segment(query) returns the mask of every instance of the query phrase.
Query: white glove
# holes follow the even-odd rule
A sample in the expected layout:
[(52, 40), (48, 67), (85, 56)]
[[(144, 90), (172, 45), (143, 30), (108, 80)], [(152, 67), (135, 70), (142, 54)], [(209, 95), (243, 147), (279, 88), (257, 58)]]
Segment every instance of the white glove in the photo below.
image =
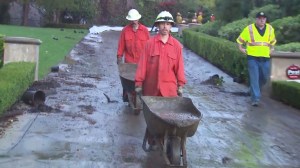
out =
[(183, 86), (179, 86), (177, 91), (178, 95), (178, 96), (182, 97), (183, 91)]
[(142, 92), (142, 87), (138, 86), (135, 87), (135, 92), (139, 94), (140, 93)]
[(117, 60), (117, 64), (121, 64), (122, 62), (122, 57), (118, 57)]

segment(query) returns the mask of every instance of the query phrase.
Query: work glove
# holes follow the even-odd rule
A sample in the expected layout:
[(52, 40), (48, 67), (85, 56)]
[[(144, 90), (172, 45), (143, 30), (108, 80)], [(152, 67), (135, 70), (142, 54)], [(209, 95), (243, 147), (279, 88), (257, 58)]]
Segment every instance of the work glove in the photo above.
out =
[(117, 57), (117, 64), (121, 64), (122, 62), (122, 57)]
[(178, 96), (182, 97), (183, 91), (183, 86), (179, 86), (177, 91), (178, 95)]
[(135, 91), (137, 94), (141, 94), (142, 90), (142, 87), (141, 86), (137, 86), (135, 87)]

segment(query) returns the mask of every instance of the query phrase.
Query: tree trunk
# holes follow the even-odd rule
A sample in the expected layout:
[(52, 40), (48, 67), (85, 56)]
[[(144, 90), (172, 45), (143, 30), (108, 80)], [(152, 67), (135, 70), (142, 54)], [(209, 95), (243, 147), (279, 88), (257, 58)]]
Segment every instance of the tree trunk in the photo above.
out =
[(110, 13), (108, 9), (108, 6), (109, 0), (100, 0), (101, 14), (101, 23), (103, 24), (107, 24), (109, 19), (109, 13)]
[(59, 24), (60, 22), (60, 11), (59, 10), (55, 10), (53, 11), (52, 20), (53, 18), (52, 23)]
[(128, 9), (135, 8), (135, 1), (133, 0), (127, 0), (126, 3), (127, 10)]
[(20, 23), (24, 26), (27, 26), (28, 24), (28, 19), (30, 7), (30, 3), (28, 1), (24, 1), (23, 6), (23, 10), (22, 23)]

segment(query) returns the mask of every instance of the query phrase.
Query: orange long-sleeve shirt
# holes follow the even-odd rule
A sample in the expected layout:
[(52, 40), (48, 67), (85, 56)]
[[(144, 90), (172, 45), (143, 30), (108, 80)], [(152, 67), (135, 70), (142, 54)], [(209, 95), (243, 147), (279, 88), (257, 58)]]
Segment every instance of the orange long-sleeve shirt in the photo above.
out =
[(143, 51), (146, 42), (150, 37), (149, 31), (148, 31), (147, 27), (146, 27), (140, 23), (139, 24), (137, 31), (133, 31), (132, 25), (130, 24), (124, 27), (122, 31), (119, 39), (118, 46), (117, 57), (120, 58), (124, 55), (125, 55), (125, 63), (138, 63), (140, 57)]
[(159, 34), (147, 41), (144, 51), (138, 65), (135, 80), (135, 86), (142, 86), (143, 90), (143, 95), (148, 96), (157, 96), (172, 97), (177, 96), (177, 92), (178, 86), (183, 86), (186, 82), (184, 71), (184, 65), (182, 53), (182, 45), (174, 38), (171, 35), (166, 43), (163, 43)]

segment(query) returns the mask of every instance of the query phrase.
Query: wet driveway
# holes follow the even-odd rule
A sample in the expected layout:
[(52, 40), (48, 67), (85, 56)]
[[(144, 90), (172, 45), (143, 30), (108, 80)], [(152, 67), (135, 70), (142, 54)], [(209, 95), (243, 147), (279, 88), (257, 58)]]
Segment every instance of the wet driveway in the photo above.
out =
[[(138, 168), (152, 168), (163, 167), (163, 159), (159, 152), (146, 153), (142, 149), (142, 142), (146, 126), (143, 113), (138, 116), (134, 115), (126, 103), (122, 102), (121, 96), (122, 90), (116, 60), (116, 51), (119, 32), (115, 31), (107, 31), (97, 35), (87, 35), (81, 42), (76, 45), (64, 62), (59, 65), (59, 72), (50, 73), (46, 78), (33, 84), (33, 88), (44, 90), (47, 96), (44, 107), (34, 107), (18, 102), (10, 111), (10, 115), (5, 121), (1, 121), (1, 126), (6, 128), (1, 130), (0, 147), (0, 167), (46, 168), (50, 167), (73, 168), (125, 168), (129, 167)], [(295, 168), (300, 167), (300, 111), (273, 100), (265, 96), (260, 107), (253, 107), (249, 105), (249, 97), (245, 94), (248, 87), (233, 82), (231, 77), (210, 64), (186, 48), (184, 50), (186, 74), (188, 82), (184, 91), (184, 96), (192, 99), (194, 104), (202, 113), (203, 117), (194, 136), (187, 138), (187, 151), (188, 167), (219, 167), (272, 168), (277, 167), (288, 168)], [(210, 80), (217, 73), (224, 82), (222, 86), (217, 86)]]

